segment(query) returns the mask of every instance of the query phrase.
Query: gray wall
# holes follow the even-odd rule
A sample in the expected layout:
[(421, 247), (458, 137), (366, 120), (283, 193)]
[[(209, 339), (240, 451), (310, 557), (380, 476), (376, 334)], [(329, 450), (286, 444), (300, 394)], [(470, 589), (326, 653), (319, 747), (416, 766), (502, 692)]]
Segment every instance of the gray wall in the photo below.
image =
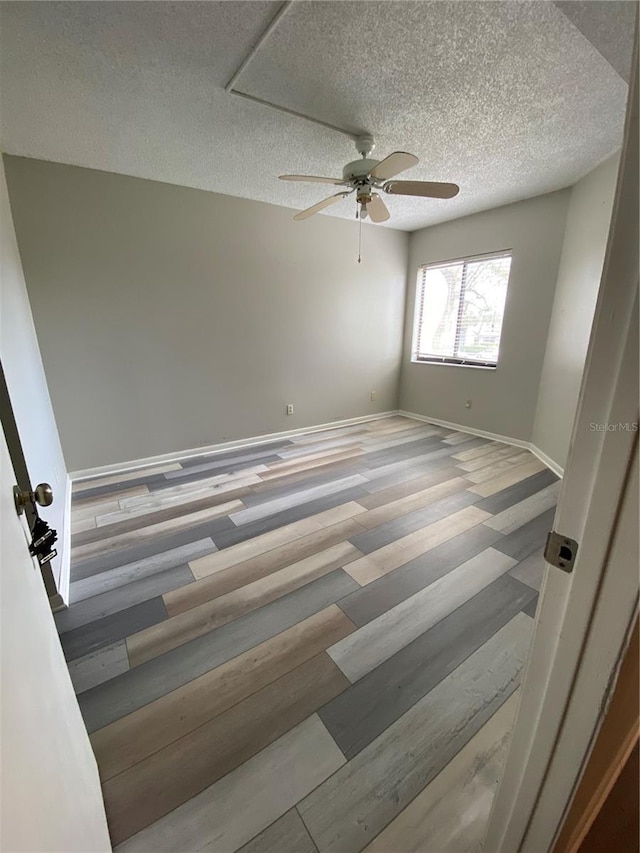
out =
[[(52, 400), (69, 469), (76, 470), (389, 410), (397, 408), (408, 242), (407, 234), (370, 225), (363, 227), (363, 263), (357, 264), (357, 224), (320, 216), (297, 224), (288, 209), (187, 188), (7, 155), (5, 162), (15, 225)], [(286, 403), (294, 403), (295, 415), (286, 416)]]
[(562, 252), (539, 392), (533, 435), (533, 443), (561, 467), (565, 466), (602, 272), (618, 171), (619, 155), (615, 155), (571, 188), (564, 243)]
[[(401, 377), (400, 406), (403, 410), (523, 440), (530, 440), (562, 246), (569, 191), (564, 190), (473, 215), (415, 232), (411, 236), (409, 261), (404, 353)], [(494, 370), (478, 368), (414, 363), (410, 361), (417, 272), (419, 265), (511, 248), (513, 257), (504, 318), (498, 367)], [(472, 400), (472, 408), (465, 409), (466, 400)]]
[(67, 578), (69, 554), (64, 554), (65, 533), (68, 520), (65, 513), (68, 477), (45, 376), (16, 240), (3, 168), (0, 164), (0, 355), (30, 479), (34, 486), (43, 481), (51, 483), (54, 493), (54, 502), (51, 507), (39, 510), (40, 514), (59, 533), (58, 555), (51, 563), (52, 574), (58, 590), (60, 590), (62, 567), (66, 561)]

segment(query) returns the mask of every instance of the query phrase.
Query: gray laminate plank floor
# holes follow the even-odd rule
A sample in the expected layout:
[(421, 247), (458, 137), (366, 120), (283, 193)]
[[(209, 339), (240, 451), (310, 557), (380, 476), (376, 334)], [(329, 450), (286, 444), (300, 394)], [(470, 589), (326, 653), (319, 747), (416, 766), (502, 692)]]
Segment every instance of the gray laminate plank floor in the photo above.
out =
[[(381, 853), (388, 838), (395, 853), (417, 849), (437, 823), (437, 838), (460, 838), (455, 810), (442, 807), (445, 801), (472, 803), (476, 791), (483, 791), (475, 822), (464, 830), (465, 844), (479, 843), (496, 780), (489, 787), (473, 774), (498, 773), (513, 718), (513, 700), (530, 642), (544, 563), (541, 554), (558, 490), (556, 477), (546, 469), (485, 499), (476, 494), (463, 461), (502, 451), (501, 444), (398, 416), (190, 458), (84, 482), (72, 498), (78, 532), (72, 538), (71, 606), (55, 617), (83, 717), (104, 768), (107, 818), (119, 851), (214, 850), (226, 853), (356, 853), (366, 847)], [(349, 569), (351, 561), (379, 560), (411, 538), (429, 536), (439, 524), (435, 546), (377, 578)], [(310, 571), (290, 586), (278, 580), (317, 560), (327, 540), (340, 556), (322, 577)], [(230, 621), (218, 627), (206, 620), (228, 588), (239, 603)], [(278, 597), (248, 613), (243, 605), (250, 582), (273, 588)], [(200, 635), (174, 648), (171, 638), (193, 622)], [(133, 653), (141, 637), (154, 635), (155, 658)], [(189, 514), (222, 506), (221, 515), (189, 525)], [(129, 740), (144, 717), (144, 750)], [(113, 756), (128, 756), (123, 773), (107, 766)], [(455, 521), (460, 513), (475, 513), (468, 530)], [(453, 842), (437, 853), (458, 850)]]

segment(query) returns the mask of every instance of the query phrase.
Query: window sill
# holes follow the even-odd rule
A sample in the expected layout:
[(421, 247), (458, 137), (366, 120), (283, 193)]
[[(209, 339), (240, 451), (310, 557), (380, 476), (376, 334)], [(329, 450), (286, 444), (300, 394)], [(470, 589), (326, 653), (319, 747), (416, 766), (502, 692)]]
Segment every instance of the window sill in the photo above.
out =
[(494, 371), (497, 369), (497, 365), (487, 366), (489, 365), (461, 364), (437, 361), (428, 361), (421, 359), (412, 358), (410, 363), (420, 365), (459, 368), (478, 370)]

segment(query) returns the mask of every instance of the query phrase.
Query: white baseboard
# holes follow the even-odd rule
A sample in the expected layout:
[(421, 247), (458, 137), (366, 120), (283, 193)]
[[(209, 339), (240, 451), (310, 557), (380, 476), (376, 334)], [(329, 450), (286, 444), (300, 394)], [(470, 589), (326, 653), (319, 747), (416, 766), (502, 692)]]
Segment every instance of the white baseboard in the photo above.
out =
[(249, 447), (283, 439), (296, 435), (325, 431), (399, 415), (398, 409), (385, 412), (348, 419), (344, 419), (318, 425), (307, 426), (285, 431), (220, 443), (193, 449), (163, 454), (127, 462), (115, 463), (72, 472), (69, 474), (72, 483), (95, 478), (100, 476), (145, 468), (169, 462), (206, 455), (210, 455), (244, 447)]
[(564, 468), (562, 467), (541, 450), (534, 444), (530, 442), (529, 448), (542, 462), (560, 478), (562, 478), (564, 474)]
[(564, 469), (537, 447), (532, 442), (486, 431), (477, 429), (473, 427), (446, 421), (436, 418), (429, 417), (414, 413), (400, 410), (399, 414), (405, 417), (466, 433), (530, 450), (535, 455), (551, 470), (559, 477), (562, 478), (564, 473)]
[(71, 478), (68, 474), (66, 483), (65, 506), (63, 518), (63, 529), (60, 535), (59, 547), (60, 561), (60, 572), (57, 594), (50, 598), (50, 602), (53, 612), (67, 607), (69, 603), (70, 581), (71, 543), (71, 507), (72, 485)]

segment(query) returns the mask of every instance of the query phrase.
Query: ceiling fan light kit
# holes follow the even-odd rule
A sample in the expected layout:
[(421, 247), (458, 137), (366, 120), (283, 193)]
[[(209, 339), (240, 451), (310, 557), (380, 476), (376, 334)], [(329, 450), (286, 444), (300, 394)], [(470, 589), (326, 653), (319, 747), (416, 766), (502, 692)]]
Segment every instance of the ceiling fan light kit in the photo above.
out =
[(295, 215), (294, 220), (305, 219), (356, 192), (356, 216), (361, 221), (367, 217), (376, 223), (387, 221), (390, 217), (389, 211), (377, 190), (390, 194), (442, 199), (452, 198), (459, 193), (459, 187), (452, 183), (417, 181), (394, 181), (395, 176), (418, 164), (419, 160), (416, 156), (406, 152), (396, 151), (379, 161), (370, 157), (375, 145), (373, 137), (369, 135), (356, 137), (355, 146), (362, 158), (347, 163), (342, 170), (342, 179), (337, 178), (297, 175), (281, 175), (280, 180), (331, 184), (348, 187), (345, 191), (337, 193)]

